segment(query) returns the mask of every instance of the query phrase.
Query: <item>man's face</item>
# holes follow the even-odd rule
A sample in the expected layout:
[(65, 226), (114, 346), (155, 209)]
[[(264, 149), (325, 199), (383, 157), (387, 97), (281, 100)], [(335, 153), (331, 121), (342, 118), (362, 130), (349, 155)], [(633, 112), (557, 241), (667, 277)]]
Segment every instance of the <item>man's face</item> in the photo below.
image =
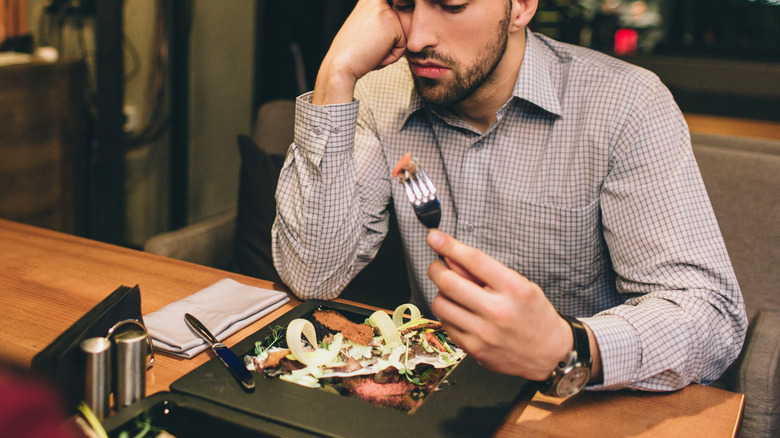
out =
[(417, 92), (426, 102), (439, 106), (449, 106), (457, 104), (468, 98), (483, 85), (494, 79), (493, 74), (506, 49), (511, 6), (507, 0), (416, 0), (395, 0), (394, 6), (400, 17), (407, 39), (407, 56)]

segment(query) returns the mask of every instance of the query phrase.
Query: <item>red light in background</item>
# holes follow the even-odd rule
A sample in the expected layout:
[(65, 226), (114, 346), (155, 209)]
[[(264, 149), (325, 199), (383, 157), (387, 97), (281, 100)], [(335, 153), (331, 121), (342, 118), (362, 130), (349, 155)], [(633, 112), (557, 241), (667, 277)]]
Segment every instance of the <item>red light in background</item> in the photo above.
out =
[(634, 55), (637, 53), (638, 43), (638, 32), (634, 29), (620, 29), (615, 32), (614, 47), (614, 53), (619, 56)]

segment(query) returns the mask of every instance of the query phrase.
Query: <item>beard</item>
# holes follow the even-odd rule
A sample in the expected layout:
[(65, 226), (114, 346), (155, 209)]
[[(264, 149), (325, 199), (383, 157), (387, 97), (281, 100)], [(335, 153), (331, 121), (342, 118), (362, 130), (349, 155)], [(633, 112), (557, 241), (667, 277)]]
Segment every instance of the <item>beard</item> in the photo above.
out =
[(412, 73), (415, 89), (423, 101), (430, 105), (442, 107), (453, 106), (465, 100), (491, 79), (507, 48), (508, 36), (508, 25), (509, 15), (506, 19), (501, 21), (495, 39), (487, 43), (480, 57), (471, 65), (465, 66), (459, 61), (447, 55), (440, 53), (433, 49), (425, 49), (420, 52), (406, 54), (407, 58), (416, 61), (436, 61), (450, 68), (454, 77), (450, 80), (433, 79), (416, 76)]

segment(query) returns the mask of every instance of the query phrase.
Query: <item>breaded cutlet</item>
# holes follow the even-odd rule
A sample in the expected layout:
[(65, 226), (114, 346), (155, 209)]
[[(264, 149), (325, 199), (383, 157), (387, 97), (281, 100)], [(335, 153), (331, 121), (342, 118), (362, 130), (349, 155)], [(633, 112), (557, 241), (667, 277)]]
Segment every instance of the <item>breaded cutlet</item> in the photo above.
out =
[(331, 330), (339, 332), (346, 338), (360, 345), (366, 345), (372, 340), (374, 335), (373, 328), (366, 324), (359, 324), (351, 321), (341, 314), (333, 310), (316, 310), (313, 315), (316, 320), (324, 326)]

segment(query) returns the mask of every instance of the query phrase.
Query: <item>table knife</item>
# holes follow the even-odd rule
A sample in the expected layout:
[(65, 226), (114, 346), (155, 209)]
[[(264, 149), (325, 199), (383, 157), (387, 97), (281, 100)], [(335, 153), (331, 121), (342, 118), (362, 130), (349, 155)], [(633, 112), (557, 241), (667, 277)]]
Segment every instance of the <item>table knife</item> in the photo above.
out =
[(243, 361), (236, 356), (226, 345), (218, 341), (209, 331), (197, 318), (187, 312), (184, 318), (189, 327), (199, 336), (207, 342), (222, 362), (239, 382), (245, 390), (253, 390), (255, 386), (255, 382), (251, 372), (246, 367)]

